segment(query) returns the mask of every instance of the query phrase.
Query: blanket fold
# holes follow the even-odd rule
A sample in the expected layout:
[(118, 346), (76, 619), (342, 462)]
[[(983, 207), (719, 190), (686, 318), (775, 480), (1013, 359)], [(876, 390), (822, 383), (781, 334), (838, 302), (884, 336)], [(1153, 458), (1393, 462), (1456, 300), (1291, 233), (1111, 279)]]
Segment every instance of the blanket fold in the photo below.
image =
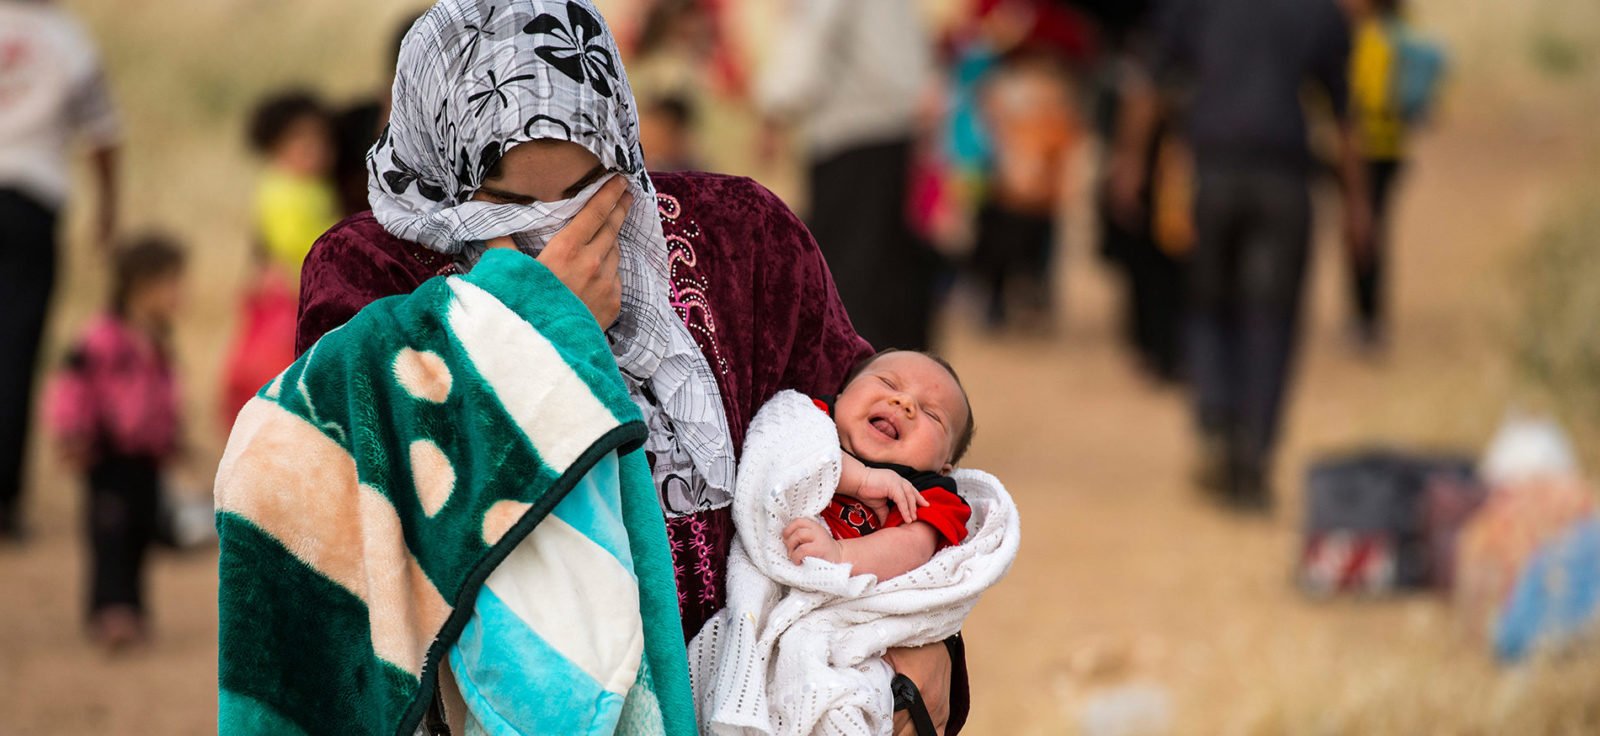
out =
[[(647, 431), (624, 387), (604, 335), (581, 302), (538, 262), (518, 252), (487, 253), (470, 275), (429, 280), (411, 294), (378, 300), (322, 339), (246, 404), (233, 428), (215, 483), (219, 537), (219, 732), (227, 733), (411, 734), (431, 699), (442, 660), (479, 616), (491, 575), (528, 589), (552, 582), (538, 562), (598, 549), (617, 557), (605, 568), (607, 600), (588, 604), (625, 609), (578, 632), (583, 642), (522, 618), (533, 637), (522, 651), (497, 637), (484, 653), (522, 661), (524, 672), (573, 666), (599, 681), (593, 729), (626, 721), (638, 732), (693, 733), (694, 726), (671, 563), (662, 518), (638, 449)], [(539, 721), (515, 722), (507, 728), (537, 728)], [(505, 710), (506, 703), (486, 702), (484, 709)]]
[(689, 645), (690, 669), (703, 734), (888, 734), (892, 727), (891, 671), (881, 658), (888, 648), (936, 643), (956, 633), (983, 591), (1000, 580), (1016, 556), (1020, 533), (1015, 505), (999, 481), (983, 471), (961, 469), (952, 474), (973, 512), (966, 541), (937, 552), (927, 564), (883, 582), (869, 575), (851, 575), (849, 566), (810, 559), (797, 566), (788, 560), (780, 532), (795, 518), (818, 517), (834, 495), (841, 469), (837, 427), (803, 395), (788, 390), (772, 398), (757, 415), (748, 431), (733, 506), (737, 535), (730, 558), (727, 607), (709, 621)]

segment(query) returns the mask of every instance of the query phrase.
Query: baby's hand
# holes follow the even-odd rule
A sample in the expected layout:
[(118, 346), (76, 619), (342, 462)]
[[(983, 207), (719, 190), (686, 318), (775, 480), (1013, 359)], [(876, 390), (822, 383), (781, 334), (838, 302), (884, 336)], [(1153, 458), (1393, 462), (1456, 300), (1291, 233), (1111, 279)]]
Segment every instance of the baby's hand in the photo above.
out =
[(915, 521), (917, 508), (930, 505), (912, 483), (893, 471), (881, 468), (873, 468), (868, 470), (860, 487), (854, 496), (873, 510), (881, 522), (887, 519), (888, 506), (891, 502), (899, 511), (904, 522), (908, 524)]
[(810, 519), (796, 519), (784, 529), (782, 536), (789, 558), (794, 564), (801, 565), (806, 557), (813, 557), (835, 563), (841, 562), (843, 550), (840, 542), (831, 536), (825, 527)]

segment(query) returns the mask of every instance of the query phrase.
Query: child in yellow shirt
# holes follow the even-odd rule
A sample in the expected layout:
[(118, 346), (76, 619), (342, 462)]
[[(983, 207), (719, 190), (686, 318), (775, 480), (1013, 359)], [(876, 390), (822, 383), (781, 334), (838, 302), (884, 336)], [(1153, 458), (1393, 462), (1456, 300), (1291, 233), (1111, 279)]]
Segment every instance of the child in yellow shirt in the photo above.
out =
[(1367, 0), (1353, 39), (1350, 67), (1350, 106), (1361, 151), (1367, 163), (1368, 189), (1373, 217), (1373, 247), (1366, 259), (1351, 261), (1351, 283), (1355, 308), (1354, 338), (1366, 349), (1382, 347), (1385, 331), (1384, 278), (1391, 204), (1397, 180), (1405, 164), (1408, 133), (1424, 123), (1435, 101), (1445, 65), (1444, 52), (1437, 45), (1416, 35), (1404, 18), (1403, 0)]
[(319, 101), (308, 93), (294, 92), (270, 97), (257, 108), (248, 128), (251, 145), (266, 161), (255, 192), (253, 227), (258, 261), (244, 292), (237, 334), (226, 358), (219, 418), (223, 427), (231, 426), (239, 409), (258, 390), (292, 362), (301, 265), (315, 241), (339, 220), (336, 191), (332, 183), (333, 145), (331, 118)]
[(266, 164), (257, 186), (253, 213), (256, 239), (268, 266), (280, 271), (297, 286), (300, 266), (315, 240), (339, 220), (336, 195), (330, 180), (333, 157), (332, 131), (329, 116), (319, 101), (307, 93), (293, 92), (271, 97), (258, 107), (250, 124), (250, 143)]

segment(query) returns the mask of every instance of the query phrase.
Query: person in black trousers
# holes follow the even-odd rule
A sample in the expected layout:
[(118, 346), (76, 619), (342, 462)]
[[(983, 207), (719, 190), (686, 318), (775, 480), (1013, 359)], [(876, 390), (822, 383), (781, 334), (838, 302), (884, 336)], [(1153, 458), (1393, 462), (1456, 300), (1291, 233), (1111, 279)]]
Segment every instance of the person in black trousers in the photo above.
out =
[(92, 153), (100, 206), (96, 233), (105, 248), (114, 230), (116, 161), (119, 126), (92, 42), (66, 11), (53, 3), (0, 1), (0, 48), (7, 51), (0, 73), (4, 93), (0, 109), (0, 243), (0, 293), (5, 299), (5, 309), (0, 311), (0, 542), (22, 538), (20, 515), (36, 364), (56, 272), (58, 219), (71, 191), (67, 147), (74, 134), (86, 141)]
[(0, 289), (12, 306), (0, 313), (0, 539), (14, 539), (21, 535), (19, 512), (23, 482), (23, 465), (32, 406), (34, 374), (43, 327), (55, 277), (56, 260), (55, 241), (58, 219), (56, 210), (17, 190), (0, 188)]
[[(1196, 159), (1195, 246), (1189, 268), (1189, 358), (1202, 450), (1201, 482), (1238, 510), (1268, 510), (1272, 498), (1267, 482), (1294, 357), (1311, 231), (1310, 184), (1313, 170), (1302, 92), (1308, 85), (1320, 89), (1341, 130), (1340, 161), (1347, 240), (1356, 259), (1368, 258), (1370, 219), (1364, 171), (1347, 117), (1350, 34), (1347, 18), (1336, 0), (1284, 0), (1267, 4), (1248, 0), (1170, 0), (1158, 7), (1154, 41), (1147, 62), (1153, 84), (1139, 92), (1150, 97), (1157, 86), (1186, 91), (1187, 136)], [(1114, 166), (1122, 180), (1114, 188), (1125, 197), (1139, 192), (1138, 166)]]
[(1187, 253), (1192, 247), (1191, 233), (1160, 233), (1157, 212), (1182, 206), (1180, 202), (1166, 202), (1171, 192), (1158, 192), (1155, 182), (1162, 171), (1163, 156), (1183, 155), (1180, 145), (1171, 139), (1170, 126), (1158, 124), (1155, 135), (1141, 150), (1130, 154), (1130, 160), (1141, 169), (1142, 188), (1132, 197), (1133, 210), (1122, 209), (1109, 181), (1101, 190), (1099, 218), (1102, 253), (1124, 272), (1126, 284), (1124, 327), (1128, 341), (1137, 354), (1140, 367), (1152, 380), (1166, 384), (1180, 383), (1186, 375), (1183, 325), (1186, 315), (1186, 291)]
[(842, 0), (812, 0), (788, 4), (785, 31), (765, 65), (754, 95), (766, 118), (762, 139), (763, 157), (770, 157), (790, 128), (804, 142), (810, 215), (805, 220), (825, 258), (856, 332), (878, 348), (928, 349), (935, 302), (935, 276), (941, 260), (911, 227), (908, 208), (914, 147), (925, 122), (926, 94), (934, 80), (931, 38), (911, 0), (875, 0), (865, 3)]
[(808, 189), (811, 212), (805, 221), (828, 263), (841, 297), (859, 334), (874, 345), (919, 350), (928, 349), (934, 305), (933, 285), (939, 257), (911, 228), (906, 212), (913, 144), (907, 139), (866, 145), (822, 157), (809, 165)]

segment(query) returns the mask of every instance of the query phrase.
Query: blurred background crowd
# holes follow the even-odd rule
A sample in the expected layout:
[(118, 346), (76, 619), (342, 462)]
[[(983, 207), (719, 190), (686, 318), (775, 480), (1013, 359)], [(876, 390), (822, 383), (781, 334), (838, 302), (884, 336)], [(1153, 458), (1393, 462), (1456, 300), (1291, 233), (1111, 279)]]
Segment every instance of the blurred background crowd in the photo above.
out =
[[(746, 174), (782, 195), (814, 233), (858, 331), (876, 345), (939, 350), (959, 368), (985, 421), (969, 461), (1006, 481), (1024, 514), (1025, 541), (1015, 570), (969, 621), (974, 733), (1593, 733), (1600, 729), (1600, 529), (1589, 471), (1600, 458), (1600, 133), (1600, 5), (1574, 0), (599, 0), (636, 91), (647, 168)], [(192, 733), (214, 727), (215, 559), (209, 548), (209, 478), (237, 408), (292, 360), (300, 263), (323, 230), (368, 206), (366, 153), (384, 124), (398, 40), (424, 6), (413, 3), (0, 1), (0, 408), (0, 733)]]

